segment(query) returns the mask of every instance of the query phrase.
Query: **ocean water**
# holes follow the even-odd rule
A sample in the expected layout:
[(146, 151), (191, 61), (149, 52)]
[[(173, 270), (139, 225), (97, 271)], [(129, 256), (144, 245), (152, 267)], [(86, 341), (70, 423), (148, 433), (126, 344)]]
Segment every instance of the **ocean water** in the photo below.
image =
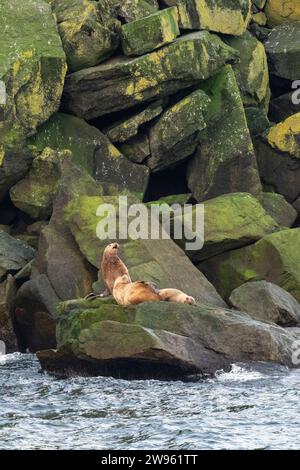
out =
[(63, 380), (41, 373), (39, 364), (34, 355), (23, 355), (19, 353), (0, 357), (0, 449), (124, 449), (128, 450), (147, 449), (189, 450), (208, 449), (300, 449), (300, 370), (289, 370), (284, 367), (262, 363), (250, 365), (236, 364), (229, 373), (219, 373), (216, 378), (192, 383), (148, 381), (127, 381), (108, 378), (87, 378), (79, 377)]

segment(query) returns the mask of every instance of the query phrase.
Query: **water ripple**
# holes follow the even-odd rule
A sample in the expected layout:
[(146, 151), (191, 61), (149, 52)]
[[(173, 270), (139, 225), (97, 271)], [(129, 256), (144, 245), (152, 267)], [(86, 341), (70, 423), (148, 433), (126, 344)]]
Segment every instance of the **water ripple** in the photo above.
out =
[(267, 364), (244, 365), (240, 364), (234, 365), (231, 372), (218, 374), (217, 378), (195, 383), (144, 381), (126, 381), (107, 378), (74, 378), (59, 380), (39, 372), (39, 364), (34, 355), (14, 354), (0, 357), (0, 449), (195, 449), (299, 449), (300, 381), (300, 370), (290, 371), (284, 367)]

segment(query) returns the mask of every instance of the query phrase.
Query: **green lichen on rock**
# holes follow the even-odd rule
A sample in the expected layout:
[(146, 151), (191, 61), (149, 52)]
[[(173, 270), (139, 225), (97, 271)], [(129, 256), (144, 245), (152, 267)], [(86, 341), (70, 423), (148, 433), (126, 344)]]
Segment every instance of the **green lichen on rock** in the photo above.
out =
[(248, 127), (241, 97), (235, 75), (231, 66), (227, 64), (223, 70), (208, 80), (202, 87), (211, 100), (207, 113), (208, 126), (201, 134), (201, 144), (188, 167), (188, 185), (194, 196), (199, 202), (208, 199), (227, 193), (246, 192), (256, 195), (261, 193), (261, 185), (253, 146)]
[(59, 31), (67, 58), (68, 66), (70, 71), (74, 71), (99, 64), (110, 56), (118, 46), (119, 41), (118, 36), (114, 30), (113, 18), (111, 18), (107, 15), (103, 16), (100, 9), (101, 3), (89, 0), (51, 0), (51, 5), (56, 17)]
[(150, 130), (150, 143), (151, 155), (147, 162), (147, 164), (151, 170), (160, 170), (188, 157), (195, 151), (196, 147), (200, 140), (200, 131), (206, 128), (207, 124), (205, 118), (206, 111), (210, 103), (210, 99), (203, 90), (197, 90), (192, 93), (181, 100), (165, 111), (154, 126)]
[(180, 34), (178, 24), (178, 12), (176, 7), (164, 9), (138, 20), (129, 23), (122, 26), (121, 33), (121, 38), (123, 50), (125, 55), (130, 56), (142, 55), (148, 52), (150, 52), (164, 45), (172, 42)]
[(27, 177), (23, 179), (10, 189), (10, 195), (11, 199), (15, 206), (33, 218), (48, 218), (52, 212), (52, 204), (58, 188), (59, 180), (61, 176), (61, 166), (65, 158), (73, 158), (70, 151), (56, 152), (49, 148), (45, 148), (42, 153), (34, 158), (32, 166)]
[(114, 6), (114, 10), (118, 17), (119, 17), (126, 22), (130, 22), (138, 20), (152, 14), (156, 12), (159, 8), (157, 0), (113, 0)]
[[(269, 216), (256, 198), (250, 194), (244, 193), (234, 193), (223, 195), (218, 197), (204, 202), (204, 246), (199, 250), (195, 250), (187, 251), (188, 256), (195, 261), (200, 261), (216, 255), (254, 242), (273, 232), (279, 230), (277, 223)], [(185, 225), (185, 239), (176, 241), (182, 248), (187, 240), (191, 240), (195, 229), (195, 222), (197, 217), (200, 221), (202, 207), (195, 206), (190, 213), (183, 216), (176, 216), (174, 219), (174, 225), (180, 221)]]
[(215, 35), (204, 31), (190, 34), (176, 40), (171, 44), (151, 53), (133, 59), (117, 58), (95, 67), (79, 71), (68, 76), (66, 80), (64, 99), (64, 108), (71, 113), (87, 119), (91, 119), (128, 108), (157, 97), (168, 96), (179, 90), (193, 85), (217, 72), (225, 63), (237, 60), (237, 52), (223, 42)]
[(38, 126), (45, 122), (58, 109), (62, 92), (66, 70), (66, 63), (65, 56), (50, 6), (41, 0), (26, 0), (22, 2), (15, 0), (2, 0), (0, 4), (0, 27), (3, 32), (0, 41), (0, 82), (3, 96), (0, 103), (0, 140), (3, 146), (13, 146), (27, 136), (33, 134)]
[(46, 147), (50, 147), (57, 150), (69, 149), (73, 154), (75, 163), (86, 170), (95, 178), (107, 188), (114, 185), (116, 187), (115, 191), (125, 189), (144, 193), (148, 184), (149, 170), (144, 166), (135, 164), (131, 162), (119, 152), (117, 148), (109, 141), (109, 139), (96, 128), (90, 125), (80, 118), (62, 113), (57, 113), (47, 122), (30, 141), (40, 150)]
[[(57, 363), (52, 365), (56, 371), (60, 371), (59, 357), (65, 356), (64, 365), (71, 365), (81, 360), (80, 366), (85, 370), (89, 362), (93, 362), (99, 375), (109, 375), (125, 378), (169, 378), (173, 375), (179, 378), (192, 373), (205, 374), (226, 368), (233, 362), (269, 361), (292, 366), (291, 353), (293, 349), (294, 337), (285, 330), (274, 325), (252, 319), (249, 315), (227, 309), (201, 305), (195, 307), (164, 302), (156, 303), (146, 303), (128, 308), (98, 300), (88, 305), (85, 301), (78, 300), (62, 303), (59, 307), (57, 334), (58, 346), (58, 353), (54, 355), (54, 360), (58, 359)], [(39, 356), (43, 366), (48, 364), (47, 351)]]
[(241, 93), (244, 105), (247, 106), (251, 106), (255, 105), (263, 107), (267, 113), (270, 95), (268, 63), (264, 45), (248, 32), (247, 32), (240, 37), (234, 37), (226, 38), (225, 42), (238, 51), (240, 56), (240, 61), (236, 64), (233, 67)]
[(245, 32), (251, 18), (251, 0), (165, 0), (166, 5), (178, 5), (180, 24), (181, 29), (205, 29), (216, 32), (239, 36)]
[(281, 231), (267, 236), (253, 245), (236, 250), (213, 258), (201, 264), (201, 268), (223, 297), (227, 298), (234, 289), (248, 281), (266, 280), (275, 283), (287, 291), (300, 302), (300, 253), (299, 249), (300, 243), (300, 229), (286, 229)]
[(273, 26), (294, 21), (300, 21), (300, 5), (298, 0), (267, 0), (265, 9), (265, 13), (267, 17), (269, 26)]

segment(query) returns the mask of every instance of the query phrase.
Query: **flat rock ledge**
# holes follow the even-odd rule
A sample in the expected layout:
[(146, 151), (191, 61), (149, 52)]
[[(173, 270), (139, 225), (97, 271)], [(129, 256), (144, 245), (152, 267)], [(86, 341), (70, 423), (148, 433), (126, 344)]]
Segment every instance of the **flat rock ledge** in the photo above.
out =
[(37, 356), (44, 371), (59, 377), (82, 376), (109, 376), (121, 379), (197, 380), (212, 376), (218, 371), (228, 371), (234, 362), (272, 362), (295, 368), (293, 357), (295, 345), (295, 336), (289, 331), (270, 322), (258, 321), (252, 318), (248, 314), (228, 309), (205, 305), (191, 306), (164, 302), (158, 303), (146, 303), (130, 307), (124, 307), (117, 305), (110, 299), (89, 301), (83, 300), (68, 301), (60, 304), (57, 322), (57, 350), (38, 351)]

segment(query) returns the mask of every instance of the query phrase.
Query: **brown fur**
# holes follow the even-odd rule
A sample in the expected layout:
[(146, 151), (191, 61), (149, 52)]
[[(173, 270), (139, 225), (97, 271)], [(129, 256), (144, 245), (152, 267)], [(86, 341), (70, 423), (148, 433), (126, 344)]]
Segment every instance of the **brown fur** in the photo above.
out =
[(139, 281), (132, 283), (128, 275), (123, 275), (116, 280), (114, 286), (113, 295), (118, 304), (126, 306), (132, 305), (136, 305), (145, 302), (159, 302), (161, 299), (159, 295), (152, 286), (148, 283), (143, 282)]
[(196, 302), (194, 298), (177, 289), (162, 289), (159, 291), (159, 295), (163, 301), (173, 302), (186, 304), (195, 305)]
[(106, 290), (106, 294), (108, 295), (113, 293), (113, 290), (116, 279), (124, 275), (128, 277), (130, 283), (131, 281), (129, 273), (127, 268), (120, 258), (118, 257), (119, 245), (118, 243), (112, 243), (105, 248), (102, 259), (101, 264), (101, 269), (104, 283)]

